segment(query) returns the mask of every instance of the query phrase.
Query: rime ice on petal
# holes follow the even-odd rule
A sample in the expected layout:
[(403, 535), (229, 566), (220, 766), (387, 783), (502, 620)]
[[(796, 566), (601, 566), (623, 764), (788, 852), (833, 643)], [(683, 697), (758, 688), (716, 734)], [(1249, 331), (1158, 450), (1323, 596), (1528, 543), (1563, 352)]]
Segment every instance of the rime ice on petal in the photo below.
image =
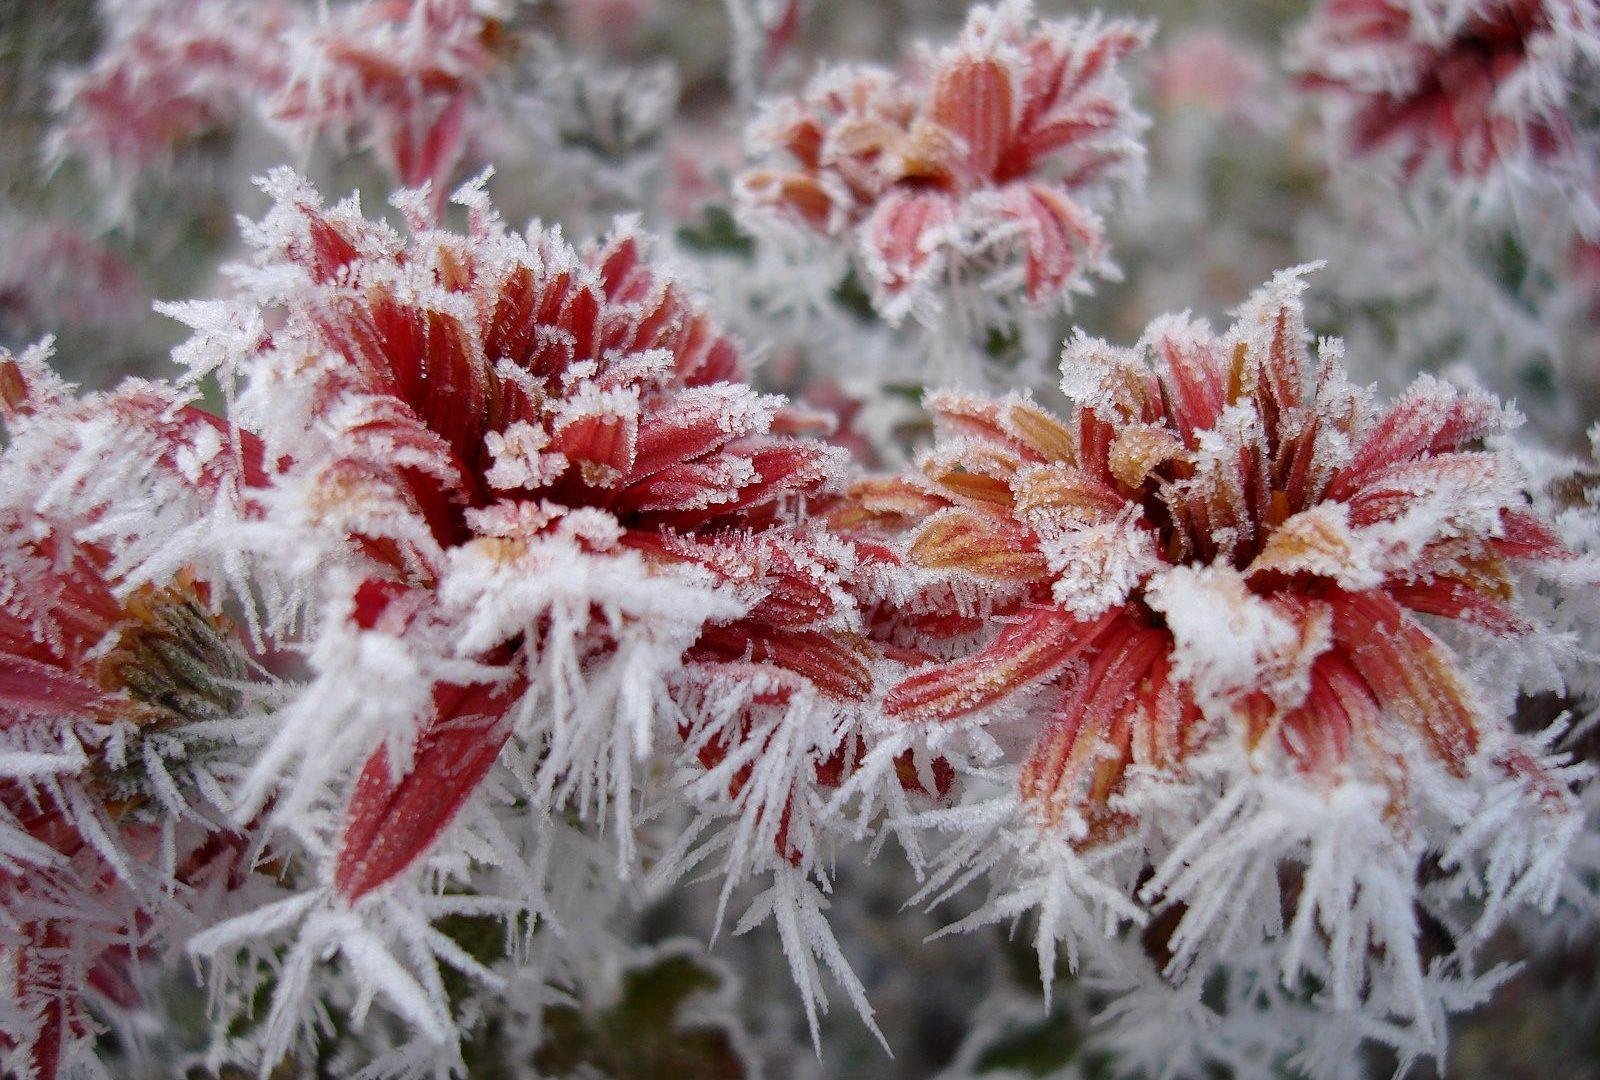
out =
[[(881, 547), (887, 572), (900, 578), (898, 640), (937, 655), (936, 595), (911, 585), (931, 573), (966, 583), (968, 612), (985, 596), (989, 628), (950, 660), (917, 667), (885, 696), (887, 716), (926, 730), (983, 728), (1026, 753), (1008, 757), (1016, 817), (995, 830), (962, 807), (926, 819), (942, 828), (979, 830), (952, 846), (935, 881), (957, 884), (986, 869), (998, 876), (996, 896), (970, 923), (1041, 911), (1041, 963), (1048, 978), (1057, 937), (1107, 959), (1093, 929), (1145, 917), (1130, 907), (1136, 885), (1169, 980), (1272, 977), (1293, 993), (1309, 975), (1319, 1007), (1389, 1025), (1429, 1053), (1439, 1048), (1438, 1012), (1456, 990), (1423, 960), (1419, 909), (1455, 928), (1454, 972), (1468, 977), (1474, 944), (1509, 906), (1551, 897), (1549, 878), (1576, 808), (1556, 761), (1504, 722), (1505, 697), (1479, 691), (1477, 658), (1453, 648), (1459, 625), (1486, 642), (1516, 643), (1535, 633), (1534, 608), (1518, 595), (1516, 572), (1568, 559), (1555, 535), (1527, 507), (1512, 460), (1480, 446), (1515, 420), (1493, 400), (1425, 377), (1387, 408), (1345, 381), (1336, 342), (1308, 349), (1300, 269), (1283, 272), (1242, 306), (1226, 334), (1181, 316), (1158, 319), (1132, 350), (1078, 337), (1063, 353), (1063, 384), (1075, 407), (1062, 419), (1027, 399), (930, 394), (939, 439), (904, 478), (859, 484), (831, 519), (859, 545)], [(1444, 880), (1420, 885), (1424, 857), (1443, 859)], [(1503, 824), (1489, 834), (1474, 823), (1490, 815)], [(1051, 866), (1052, 843), (1072, 870)]]
[(893, 323), (913, 314), (933, 326), (948, 316), (964, 332), (1009, 325), (1022, 305), (1058, 309), (1111, 265), (1099, 212), (1141, 171), (1143, 150), (1135, 138), (1141, 126), (1116, 65), (1142, 44), (1146, 32), (1130, 23), (1093, 21), (1035, 22), (1029, 3), (1014, 1), (972, 10), (956, 43), (919, 58), (915, 74), (907, 80), (875, 68), (837, 68), (816, 77), (798, 97), (770, 101), (747, 135), (761, 163), (738, 178), (737, 193), (746, 222), (782, 244), (804, 239), (849, 251), (872, 290), (873, 305)]

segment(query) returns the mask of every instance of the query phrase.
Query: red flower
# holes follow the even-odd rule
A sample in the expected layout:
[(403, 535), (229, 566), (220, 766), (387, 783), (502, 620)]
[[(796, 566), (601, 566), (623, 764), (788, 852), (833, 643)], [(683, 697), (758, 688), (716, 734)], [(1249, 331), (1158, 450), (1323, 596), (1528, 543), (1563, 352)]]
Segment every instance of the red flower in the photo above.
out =
[(1473, 445), (1505, 423), (1495, 403), (1425, 379), (1376, 416), (1340, 373), (1336, 352), (1323, 354), (1312, 387), (1296, 278), (1285, 275), (1254, 299), (1225, 337), (1175, 318), (1156, 322), (1133, 351), (1081, 339), (1066, 351), (1066, 385), (1079, 403), (1064, 420), (1026, 400), (934, 395), (928, 399), (943, 432), (915, 475), (863, 487), (834, 519), (839, 528), (886, 533), (906, 564), (966, 581), (989, 595), (999, 632), (969, 656), (926, 666), (889, 691), (886, 712), (911, 722), (937, 722), (975, 713), (1043, 685), (1059, 686), (1019, 775), (1020, 794), (1045, 823), (1079, 817), (1093, 842), (1121, 830), (1117, 796), (1132, 764), (1180, 776), (1188, 758), (1228, 735), (1255, 749), (1270, 740), (1293, 768), (1328, 785), (1355, 773), (1394, 786), (1395, 812), (1404, 818), (1407, 732), (1419, 737), (1443, 770), (1461, 774), (1498, 720), (1484, 714), (1452, 651), (1418, 615), (1472, 623), (1499, 636), (1533, 629), (1516, 604), (1509, 569), (1515, 562), (1563, 558), (1560, 542), (1523, 504), (1506, 461)]
[[(653, 681), (678, 670), (682, 649), (693, 644), (691, 659), (730, 659), (792, 671), (828, 690), (855, 685), (864, 677), (847, 649), (797, 629), (809, 620), (826, 620), (834, 598), (811, 591), (810, 566), (792, 565), (805, 541), (778, 538), (788, 503), (821, 492), (837, 466), (833, 448), (789, 437), (783, 404), (742, 384), (738, 347), (643, 259), (640, 240), (624, 232), (580, 255), (550, 231), (526, 241), (500, 227), (479, 195), (471, 195), (473, 227), (467, 236), (438, 232), (421, 216), (408, 242), (345, 207), (325, 212), (307, 190), (281, 178), (267, 261), (300, 272), (306, 283), (283, 302), (282, 326), (245, 370), (264, 397), (243, 396), (244, 408), (280, 409), (293, 397), (304, 411), (263, 425), (267, 440), (286, 457), (282, 480), (317, 533), (343, 539), (365, 579), (343, 603), (349, 622), (337, 634), (381, 634), (429, 660), (425, 708), (408, 737), (389, 730), (357, 778), (333, 879), (351, 900), (390, 880), (421, 856), (485, 777), (525, 700), (537, 694), (554, 716), (540, 779), (554, 800), (605, 801), (615, 787), (597, 773), (628, 765), (625, 712), (652, 707)], [(610, 706), (567, 688), (612, 664)], [(319, 674), (321, 689), (360, 682), (356, 673), (331, 667)], [(490, 681), (463, 682), (442, 672), (467, 660)], [(568, 708), (594, 712), (586, 722), (568, 721)], [(337, 363), (307, 366), (307, 356), (338, 357)], [(307, 429), (328, 433), (321, 445), (302, 438)]]
[(992, 278), (994, 287), (1024, 292), (1032, 304), (1060, 303), (1106, 262), (1106, 242), (1096, 210), (1112, 189), (1139, 168), (1142, 152), (1134, 137), (1140, 124), (1114, 65), (1144, 43), (1144, 31), (1128, 23), (1053, 22), (1034, 25), (1027, 3), (974, 8), (960, 39), (905, 80), (875, 69), (835, 70), (817, 77), (798, 98), (776, 101), (749, 134), (753, 146), (774, 158), (772, 166), (749, 170), (739, 179), (739, 195), (756, 226), (775, 218), (849, 245), (873, 285), (878, 309), (894, 320), (927, 301), (945, 275)]
[(1600, 45), (1600, 22), (1589, 0), (1501, 0), (1428, 4), (1389, 0), (1326, 0), (1295, 44), (1303, 86), (1337, 105), (1344, 149), (1357, 156), (1392, 150), (1399, 155), (1408, 177), (1432, 161), (1460, 177), (1482, 179), (1507, 163), (1532, 162), (1545, 165), (1574, 154), (1574, 114), (1567, 98), (1579, 55)]
[(341, 9), (297, 42), (292, 64), (269, 112), (271, 119), (309, 138), (319, 136), (372, 146), (400, 185), (414, 188), (431, 181), (436, 200), (441, 200), (474, 131), (488, 122), (477, 109), (486, 82), (500, 61), (495, 49), (501, 38), (501, 23), (483, 13), (471, 0), (370, 0)]

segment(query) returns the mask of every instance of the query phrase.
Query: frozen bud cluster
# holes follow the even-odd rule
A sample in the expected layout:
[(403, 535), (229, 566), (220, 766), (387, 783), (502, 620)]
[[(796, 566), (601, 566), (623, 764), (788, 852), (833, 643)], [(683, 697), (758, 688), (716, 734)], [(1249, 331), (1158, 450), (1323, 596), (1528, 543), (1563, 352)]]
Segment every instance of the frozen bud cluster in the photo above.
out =
[[(1131, 350), (1078, 335), (1062, 356), (1065, 417), (1024, 398), (930, 394), (940, 436), (908, 474), (861, 484), (834, 518), (884, 543), (909, 595), (932, 574), (959, 586), (983, 622), (950, 660), (925, 665), (886, 692), (886, 717), (921, 730), (975, 728), (1008, 752), (997, 761), (1013, 792), (986, 811), (958, 807), (941, 824), (967, 833), (941, 877), (954, 878), (968, 862), (997, 872), (995, 897), (971, 921), (994, 921), (1036, 910), (1042, 975), (1050, 979), (1057, 938), (1092, 956), (1119, 922), (1145, 926), (1145, 947), (1170, 982), (1267, 978), (1409, 1048), (1438, 1048), (1440, 1018), (1486, 932), (1509, 907), (1553, 902), (1564, 847), (1577, 825), (1573, 799), (1540, 742), (1515, 734), (1472, 675), (1471, 650), (1516, 644), (1542, 632), (1515, 587), (1517, 567), (1571, 558), (1553, 532), (1530, 511), (1511, 459), (1478, 446), (1506, 430), (1513, 417), (1492, 400), (1424, 377), (1387, 407), (1347, 381), (1337, 340), (1309, 352), (1301, 302), (1303, 268), (1282, 273), (1244, 304), (1224, 335), (1183, 315), (1159, 318)], [(910, 642), (930, 619), (921, 596), (891, 630)], [(997, 855), (996, 828), (1015, 851), (1009, 860)]]
[(797, 96), (771, 101), (746, 135), (758, 162), (737, 179), (736, 194), (750, 227), (783, 241), (810, 240), (849, 254), (879, 313), (896, 324), (910, 314), (933, 323), (947, 310), (979, 328), (1007, 325), (1019, 300), (1034, 307), (1059, 307), (1112, 267), (1100, 212), (1142, 174), (1143, 150), (1136, 138), (1145, 121), (1133, 108), (1117, 64), (1143, 45), (1147, 31), (1135, 24), (1097, 19), (1038, 22), (1027, 0), (1012, 0), (994, 7), (975, 7), (955, 43), (916, 55), (908, 78), (880, 68), (859, 66), (825, 70)]

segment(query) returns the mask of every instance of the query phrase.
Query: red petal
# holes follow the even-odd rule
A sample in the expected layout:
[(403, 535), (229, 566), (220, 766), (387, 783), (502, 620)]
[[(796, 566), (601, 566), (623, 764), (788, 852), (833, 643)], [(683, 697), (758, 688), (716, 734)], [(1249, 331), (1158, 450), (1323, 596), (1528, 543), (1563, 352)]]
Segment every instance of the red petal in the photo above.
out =
[(1526, 560), (1564, 560), (1576, 558), (1553, 529), (1533, 514), (1522, 510), (1502, 509), (1500, 516), (1503, 536), (1491, 542), (1491, 547), (1503, 558)]
[(848, 640), (815, 631), (778, 631), (749, 621), (725, 626), (706, 628), (693, 650), (694, 656), (724, 660), (745, 660), (759, 664), (770, 664), (805, 678), (826, 696), (839, 700), (861, 700), (871, 693), (873, 682), (871, 672), (861, 660), (858, 647)]
[(1107, 613), (1094, 623), (1083, 623), (1054, 608), (1036, 607), (1027, 609), (1018, 621), (1006, 627), (991, 644), (970, 658), (925, 669), (899, 683), (886, 695), (885, 712), (912, 722), (951, 719), (973, 712), (1031, 686), (1058, 677), (1073, 658), (1091, 645), (1120, 612)]
[(1363, 437), (1351, 461), (1331, 482), (1325, 497), (1344, 501), (1387, 467), (1427, 455), (1456, 449), (1465, 443), (1491, 432), (1500, 414), (1495, 402), (1481, 395), (1466, 395), (1436, 380), (1415, 383)]
[(1380, 718), (1380, 706), (1360, 674), (1347, 658), (1337, 650), (1328, 650), (1313, 662), (1306, 701), (1284, 717), (1280, 731), (1280, 739), (1286, 751), (1303, 772), (1332, 777), (1333, 770), (1348, 761), (1356, 732), (1372, 732)]
[(1079, 251), (1096, 258), (1104, 245), (1101, 225), (1091, 213), (1060, 191), (1040, 184), (1013, 186), (1003, 194), (1002, 214), (1023, 226), (1026, 245), (1026, 286), (1029, 299), (1037, 301), (1059, 293), (1067, 287), (1079, 267)]
[(335, 865), (334, 886), (351, 903), (398, 876), (426, 854), (488, 772), (511, 732), (504, 712), (521, 691), (521, 685), (476, 684), (466, 687), (444, 684), (434, 690), (435, 710), (418, 735), (412, 770), (397, 781), (393, 778), (386, 749), (381, 746), (368, 760), (357, 781), (346, 812), (346, 823)]
[(1036, 538), (1009, 517), (982, 514), (964, 509), (951, 509), (931, 518), (917, 535), (907, 555), (914, 564), (933, 569), (956, 569), (981, 578), (1022, 583), (1043, 581), (1049, 576), (1048, 562), (1038, 550)]
[(1410, 583), (1389, 585), (1385, 591), (1401, 604), (1412, 610), (1451, 619), (1457, 619), (1478, 625), (1502, 636), (1514, 636), (1533, 632), (1533, 624), (1509, 608), (1504, 602), (1457, 579), (1441, 577), (1426, 583)]
[(1477, 751), (1480, 739), (1479, 719), (1472, 691), (1455, 667), (1449, 651), (1406, 614), (1395, 601), (1380, 593), (1334, 593), (1329, 596), (1335, 641), (1370, 688), (1389, 719), (1415, 726), (1424, 736), (1437, 756), (1457, 775), (1464, 774), (1467, 760)]
[(934, 255), (937, 246), (929, 241), (930, 234), (948, 225), (955, 213), (955, 205), (949, 196), (936, 192), (896, 191), (883, 199), (863, 227), (864, 240), (879, 262), (872, 269), (878, 284), (891, 293), (899, 292), (916, 280)]
[(1121, 619), (1108, 626), (1096, 647), (1090, 669), (1051, 716), (1045, 730), (1020, 769), (1019, 784), (1024, 797), (1042, 808), (1051, 821), (1059, 818), (1085, 769), (1093, 767), (1097, 775), (1084, 795), (1092, 802), (1104, 804), (1125, 769), (1131, 744), (1134, 711), (1129, 700), (1156, 663), (1170, 651), (1170, 640), (1164, 632), (1138, 625), (1130, 619)]

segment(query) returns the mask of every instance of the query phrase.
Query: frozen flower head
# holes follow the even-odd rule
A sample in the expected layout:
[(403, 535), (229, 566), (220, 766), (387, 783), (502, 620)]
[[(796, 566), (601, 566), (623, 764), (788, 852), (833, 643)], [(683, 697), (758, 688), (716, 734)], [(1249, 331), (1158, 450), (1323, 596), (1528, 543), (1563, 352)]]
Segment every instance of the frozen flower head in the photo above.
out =
[(976, 7), (955, 44), (920, 56), (906, 77), (876, 68), (841, 68), (822, 73), (798, 97), (771, 101), (748, 135), (763, 163), (740, 176), (736, 191), (749, 225), (781, 241), (807, 237), (849, 254), (871, 290), (874, 308), (894, 323), (913, 313), (928, 323), (953, 314), (965, 328), (1005, 325), (1021, 304), (1056, 309), (1110, 266), (1100, 211), (1142, 171), (1141, 118), (1133, 109), (1117, 63), (1143, 44), (1146, 31), (1126, 22), (1034, 21), (1030, 3), (1013, 0), (995, 7)]
[(57, 152), (81, 157), (102, 173), (125, 182), (131, 174), (171, 161), (174, 153), (200, 137), (233, 129), (258, 97), (274, 93), (284, 74), (286, 58), (281, 36), (297, 12), (273, 0), (239, 3), (232, 0), (133, 0), (102, 5), (106, 40), (91, 66), (64, 77), (58, 95), (59, 124), (53, 136)]
[[(888, 692), (885, 712), (913, 725), (987, 724), (1025, 747), (1013, 774), (1025, 845), (1040, 879), (1120, 853), (1113, 884), (1170, 913), (1158, 940), (1171, 977), (1226, 962), (1227, 943), (1264, 939), (1292, 986), (1309, 973), (1333, 1004), (1431, 1023), (1416, 904), (1424, 856), (1444, 864), (1438, 896), (1484, 895), (1489, 910), (1545, 889), (1571, 816), (1570, 799), (1532, 744), (1515, 737), (1471, 676), (1474, 650), (1537, 631), (1518, 599), (1516, 567), (1564, 557), (1558, 538), (1528, 510), (1510, 460), (1480, 447), (1511, 420), (1495, 401), (1424, 378), (1386, 408), (1346, 381), (1336, 340), (1308, 353), (1299, 271), (1286, 271), (1253, 296), (1224, 335), (1182, 315), (1159, 318), (1132, 350), (1079, 336), (1066, 347), (1061, 367), (1072, 410), (1059, 418), (1028, 399), (930, 395), (941, 436), (910, 476), (862, 488), (860, 521), (876, 517), (917, 572), (950, 575), (990, 598), (992, 634), (967, 655), (918, 670)], [(1046, 888), (1033, 899), (1047, 925), (1062, 911), (1061, 896)]]
[(431, 181), (436, 195), (442, 195), (469, 143), (494, 124), (493, 117), (480, 108), (488, 84), (500, 60), (495, 47), (503, 40), (501, 25), (485, 5), (471, 0), (368, 0), (335, 9), (291, 38), (288, 72), (269, 112), (271, 121), (305, 141), (322, 137), (341, 145), (372, 149), (401, 186), (418, 186)]
[(0, 457), (0, 896), (0, 970), (13, 1005), (0, 1028), (0, 1042), (18, 1073), (51, 1078), (60, 1069), (87, 1067), (88, 988), (127, 1008), (139, 1003), (129, 969), (174, 927), (193, 926), (197, 904), (211, 904), (248, 865), (238, 860), (246, 841), (209, 797), (232, 767), (223, 746), (239, 739), (231, 723), (243, 700), (250, 671), (239, 636), (219, 610), (213, 569), (182, 555), (207, 510), (247, 483), (254, 469), (223, 453), (218, 421), (188, 406), (172, 389), (131, 380), (115, 392), (77, 400), (45, 365), (43, 348), (16, 357), (0, 349), (0, 408), (9, 441)]
[[(650, 748), (659, 702), (686, 649), (752, 665), (800, 649), (778, 631), (789, 624), (831, 628), (825, 566), (763, 532), (833, 475), (836, 451), (784, 435), (782, 402), (742, 384), (739, 351), (680, 290), (645, 261), (641, 241), (625, 223), (607, 242), (577, 252), (555, 231), (508, 232), (474, 186), (462, 191), (472, 224), (465, 235), (438, 229), (418, 192), (399, 198), (411, 235), (363, 217), (354, 199), (328, 210), (301, 180), (280, 172), (267, 185), (278, 205), (250, 235), (257, 252), (242, 302), (176, 309), (203, 331), (184, 351), (197, 366), (223, 362), (243, 384), (235, 415), (262, 435), (277, 472), (269, 524), (288, 530), (281, 553), (316, 571), (328, 612), (311, 648), (317, 675), (257, 768), (248, 797), (261, 799), (302, 762), (279, 813), (307, 812), (346, 763), (369, 755), (354, 788), (332, 871), (336, 890), (355, 899), (393, 878), (424, 853), (485, 777), (515, 727), (535, 744), (536, 790), (552, 805), (629, 813), (633, 760)], [(768, 637), (751, 642), (737, 617), (766, 610)]]
[(1589, 0), (1326, 0), (1294, 42), (1293, 59), (1305, 87), (1326, 102), (1344, 155), (1393, 155), (1408, 179), (1431, 165), (1473, 190), (1494, 194), (1509, 185), (1551, 180), (1566, 197), (1581, 202), (1580, 224), (1594, 228), (1600, 221), (1594, 202), (1593, 121), (1585, 118), (1600, 50), (1600, 14)]
[(729, 886), (757, 872), (778, 876), (744, 926), (773, 910), (813, 1010), (818, 953), (869, 1013), (821, 919), (822, 897), (808, 876), (819, 858), (819, 811), (863, 749), (855, 730), (874, 693), (873, 656), (846, 588), (854, 553), (804, 516), (809, 499), (833, 492), (840, 451), (787, 433), (812, 420), (744, 384), (739, 348), (650, 261), (628, 222), (603, 242), (574, 250), (556, 230), (507, 231), (476, 183), (457, 193), (470, 218), (465, 234), (439, 228), (421, 191), (396, 197), (409, 232), (364, 217), (355, 198), (328, 209), (304, 182), (285, 170), (265, 182), (277, 205), (250, 233), (254, 263), (238, 269), (240, 299), (169, 308), (200, 331), (180, 352), (199, 372), (218, 367), (237, 399), (232, 417), (261, 438), (272, 473), (261, 520), (243, 538), (303, 577), (307, 591), (309, 680), (273, 716), (277, 731), (241, 787), (242, 800), (303, 842), (314, 877), (299, 897), (216, 930), (202, 951), (261, 944), (262, 928), (301, 924), (295, 972), (275, 993), (268, 1057), (285, 1052), (321, 955), (339, 948), (427, 1042), (449, 1044), (451, 1006), (428, 954), (456, 963), (447, 941), (417, 928), (458, 901), (473, 913), (546, 910), (540, 852), (572, 817), (616, 835), (618, 871), (635, 870), (632, 823), (650, 793), (675, 795), (695, 816), (651, 868), (663, 877), (723, 850)]

